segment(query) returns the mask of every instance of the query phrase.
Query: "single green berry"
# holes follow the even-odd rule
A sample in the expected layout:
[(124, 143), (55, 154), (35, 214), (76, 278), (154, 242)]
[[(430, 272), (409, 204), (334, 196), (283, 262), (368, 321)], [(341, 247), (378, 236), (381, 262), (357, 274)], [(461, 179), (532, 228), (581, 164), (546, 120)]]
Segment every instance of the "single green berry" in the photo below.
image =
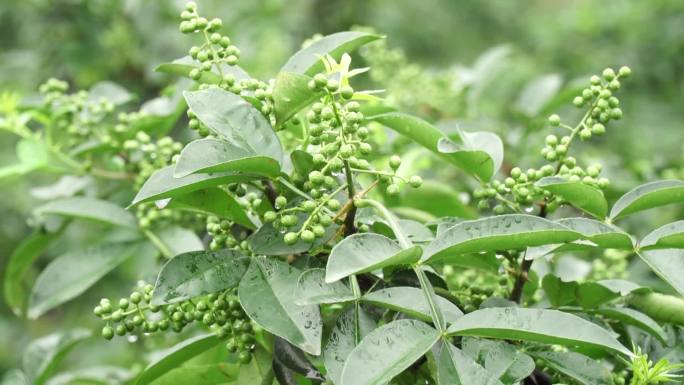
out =
[(101, 334), (105, 339), (110, 340), (114, 337), (114, 333), (113, 329), (109, 326), (108, 325), (104, 327), (103, 328)]
[(561, 121), (559, 115), (555, 114), (549, 116), (548, 120), (550, 125), (556, 127), (554, 126), (559, 126)]
[(622, 66), (619, 70), (618, 73), (620, 77), (629, 77), (631, 74), (631, 70), (630, 68), (626, 66)]
[(399, 194), (399, 186), (393, 183), (386, 187), (386, 193), (391, 196), (395, 196)]
[(417, 175), (416, 175), (409, 177), (409, 185), (414, 188), (418, 188), (422, 185), (423, 181), (421, 177)]
[(285, 244), (289, 245), (293, 245), (297, 242), (299, 238), (297, 234), (293, 232), (288, 232), (290, 233), (285, 234), (284, 239)]
[(312, 243), (315, 239), (315, 234), (310, 230), (303, 230), (301, 234), (301, 238), (304, 242), (308, 243)]
[(401, 164), (401, 159), (399, 156), (395, 155), (394, 155), (390, 157), (389, 162), (390, 167), (395, 170), (399, 168)]

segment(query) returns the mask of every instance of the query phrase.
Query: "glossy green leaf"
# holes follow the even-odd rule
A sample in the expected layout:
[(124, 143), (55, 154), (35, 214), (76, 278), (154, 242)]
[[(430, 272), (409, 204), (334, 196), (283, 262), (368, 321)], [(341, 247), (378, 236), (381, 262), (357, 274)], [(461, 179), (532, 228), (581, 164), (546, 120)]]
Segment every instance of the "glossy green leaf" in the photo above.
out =
[(257, 254), (264, 255), (284, 255), (299, 254), (321, 245), (329, 241), (336, 233), (338, 226), (334, 225), (328, 227), (324, 236), (315, 240), (313, 243), (308, 243), (300, 239), (295, 245), (286, 245), (283, 239), (285, 235), (274, 228), (271, 223), (266, 223), (259, 228), (252, 234), (247, 239), (252, 251)]
[(27, 291), (22, 282), (33, 263), (45, 250), (50, 244), (62, 234), (62, 230), (54, 232), (46, 232), (42, 230), (37, 230), (22, 241), (15, 249), (10, 256), (6, 266), (3, 281), (4, 295), (6, 303), (16, 315), (22, 315), (27, 304)]
[(183, 363), (203, 352), (224, 341), (213, 334), (201, 335), (186, 339), (160, 354), (157, 359), (150, 363), (140, 374), (135, 382), (136, 385), (145, 385), (164, 375), (168, 372), (178, 367)]
[(576, 296), (575, 293), (578, 285), (576, 281), (569, 282), (565, 282), (558, 277), (552, 274), (546, 274), (542, 280), (542, 286), (546, 294), (547, 298), (553, 307), (558, 307), (570, 304), (575, 301)]
[[(584, 238), (592, 242), (601, 248), (610, 248), (626, 250), (633, 250), (635, 242), (631, 236), (616, 226), (604, 223), (593, 219), (585, 218), (563, 218), (556, 222), (582, 234)], [(572, 245), (567, 246), (572, 247)]]
[(623, 307), (600, 307), (592, 312), (623, 322), (625, 324), (636, 326), (648, 332), (665, 344), (667, 344), (668, 336), (658, 323), (645, 314), (634, 309)]
[(654, 230), (645, 236), (639, 243), (639, 248), (642, 250), (661, 248), (684, 248), (684, 220), (682, 220), (667, 224), (659, 228)]
[(180, 254), (168, 261), (162, 268), (156, 281), (152, 303), (157, 304), (172, 303), (204, 295), (221, 292), (236, 286), (246, 271), (249, 264), (249, 258), (240, 252), (232, 249), (224, 249), (217, 251), (199, 251)]
[(619, 343), (612, 333), (595, 324), (574, 315), (554, 310), (518, 308), (510, 307), (506, 308), (492, 308), (482, 309), (465, 315), (457, 320), (448, 328), (448, 332), (453, 335), (520, 340), (563, 345), (604, 349), (625, 354), (630, 356), (631, 352)]
[(357, 298), (346, 285), (340, 281), (329, 283), (325, 282), (325, 269), (317, 269), (305, 270), (298, 278), (295, 297), (297, 305), (329, 304), (333, 303), (348, 302)]
[(578, 353), (572, 352), (561, 352), (543, 351), (541, 352), (532, 352), (533, 356), (540, 359), (551, 368), (585, 385), (608, 385), (613, 384), (611, 373), (602, 363), (602, 361), (593, 359)]
[(423, 260), (436, 260), (455, 254), (463, 254), (488, 251), (518, 249), (535, 246), (568, 242), (581, 238), (581, 234), (562, 225), (539, 217), (522, 214), (509, 214), (458, 223), (443, 232), (431, 243), (426, 248), (423, 255)]
[(342, 373), (346, 359), (352, 351), (364, 337), (377, 327), (376, 323), (360, 306), (354, 305), (348, 308), (338, 317), (325, 346), (323, 353), (324, 362), (328, 376), (335, 385), (340, 385)]
[(137, 229), (137, 220), (134, 214), (115, 204), (107, 201), (88, 197), (72, 197), (62, 199), (54, 200), (38, 207), (34, 211), (34, 215), (38, 216), (55, 215), (92, 220), (113, 225)]
[(532, 358), (526, 354), (519, 351), (512, 345), (507, 342), (472, 338), (464, 338), (462, 344), (463, 351), (482, 364), (485, 369), (506, 384), (515, 384), (531, 375), (535, 368), (535, 364)]
[(581, 182), (573, 182), (561, 177), (552, 176), (541, 178), (535, 185), (560, 197), (575, 207), (588, 213), (598, 218), (605, 218), (608, 211), (608, 205), (604, 196), (600, 189)]
[(314, 170), (314, 165), (313, 156), (309, 153), (305, 151), (301, 150), (295, 150), (290, 153), (290, 159), (294, 169), (299, 175), (307, 175)]
[(350, 52), (372, 41), (382, 38), (380, 35), (357, 31), (345, 31), (331, 34), (313, 42), (293, 55), (281, 69), (281, 72), (290, 72), (312, 76), (319, 72), (324, 71), (324, 66), (320, 59), (326, 55), (329, 55), (337, 60), (345, 53)]
[(660, 180), (662, 181), (651, 182), (637, 187), (631, 190), (618, 199), (611, 209), (610, 216), (611, 219), (617, 219), (633, 213), (665, 205), (684, 202), (684, 181), (678, 180)]
[(458, 191), (454, 190), (447, 184), (433, 180), (425, 180), (420, 188), (409, 188), (403, 189), (399, 201), (399, 205), (406, 207), (410, 207), (424, 211), (437, 217), (450, 216), (448, 217), (475, 218), (475, 212), (465, 204), (461, 199)]
[(500, 166), (503, 156), (503, 150), (501, 141), (496, 135), (483, 132), (469, 133), (461, 132), (460, 143), (455, 143), (447, 138), (440, 130), (422, 119), (407, 114), (391, 112), (369, 117), (369, 119), (384, 125), (411, 139), (456, 166), (471, 174), (476, 175), (485, 180), (489, 180), (496, 172)]
[(232, 373), (236, 368), (231, 367), (225, 363), (217, 363), (219, 364), (196, 365), (186, 365), (173, 368), (150, 383), (153, 385), (182, 385), (191, 384), (214, 385), (226, 384), (228, 382), (237, 378), (237, 373)]
[(213, 187), (210, 188), (191, 192), (171, 199), (166, 207), (195, 212), (206, 215), (211, 215), (232, 220), (238, 224), (247, 228), (252, 229), (256, 227), (243, 208), (233, 197), (221, 188)]
[[(422, 290), (418, 288), (397, 286), (383, 289), (368, 293), (361, 298), (363, 302), (401, 312), (416, 318), (426, 321), (432, 321), (431, 311), (428, 303)], [(447, 323), (452, 323), (464, 314), (458, 307), (448, 300), (439, 296), (435, 296), (437, 305), (442, 310), (445, 319)]]
[(641, 286), (629, 281), (616, 279), (611, 280), (589, 281), (581, 283), (576, 289), (576, 295), (578, 303), (584, 308), (595, 308), (602, 304), (617, 298), (627, 296), (633, 293), (650, 291), (650, 289)]
[(57, 366), (75, 345), (91, 336), (91, 332), (86, 329), (73, 329), (48, 335), (32, 341), (25, 349), (22, 358), (22, 365), (24, 372), (33, 385), (42, 385), (49, 376), (53, 373)]
[[(281, 364), (288, 369), (304, 376), (305, 378), (316, 381), (325, 381), (325, 379), (315, 366), (313, 365), (304, 352), (299, 349), (285, 340), (277, 337), (275, 339), (273, 351), (274, 361), (274, 370), (276, 363)], [(276, 370), (276, 377), (278, 374)]]
[(125, 383), (133, 378), (132, 372), (123, 368), (115, 366), (109, 366), (100, 365), (93, 366), (61, 372), (55, 375), (51, 376), (45, 385), (62, 385), (85, 384), (107, 384), (111, 382)]
[(637, 253), (642, 260), (661, 278), (670, 285), (678, 292), (684, 296), (684, 249), (660, 249), (658, 250), (642, 250)]
[(355, 234), (344, 239), (335, 246), (330, 253), (326, 268), (326, 282), (334, 282), (353, 274), (368, 272), (386, 267), (417, 262), (422, 250), (419, 246), (414, 246), (408, 249), (402, 249), (397, 242), (379, 234), (368, 233)]
[(277, 77), (272, 94), (273, 96), (276, 121), (277, 125), (280, 126), (323, 95), (322, 91), (313, 91), (308, 88), (308, 84), (313, 78), (303, 74), (290, 72), (280, 72)]
[(440, 336), (437, 330), (422, 322), (416, 320), (404, 319), (386, 324), (374, 330), (364, 337), (360, 344), (353, 349), (346, 360), (341, 377), (340, 385), (384, 385), (407, 368), (423, 355), (436, 343)]
[(283, 150), (279, 139), (269, 122), (262, 114), (249, 103), (239, 96), (218, 88), (209, 88), (204, 90), (185, 92), (184, 95), (189, 108), (196, 114), (197, 118), (211, 130), (224, 138), (234, 146), (242, 148), (252, 154), (272, 158), (281, 164), (283, 157)]
[(29, 318), (35, 319), (59, 305), (78, 296), (127, 259), (133, 256), (139, 256), (150, 255), (151, 248), (145, 243), (136, 242), (123, 244), (104, 244), (75, 250), (62, 255), (54, 260), (41, 272), (33, 287), (29, 303), (28, 314)]
[[(155, 68), (156, 72), (166, 73), (178, 76), (188, 77), (191, 70), (199, 67), (200, 63), (194, 60), (189, 55), (181, 58), (177, 59), (170, 63), (164, 63)], [(243, 69), (236, 65), (232, 66), (221, 64), (221, 69), (224, 74), (231, 74), (235, 76), (236, 81), (238, 81), (251, 78)], [(219, 84), (222, 80), (216, 69), (212, 67), (212, 71), (202, 71), (201, 76), (198, 82), (202, 83)]]
[(496, 375), (488, 371), (466, 353), (447, 342), (440, 342), (433, 350), (437, 367), (437, 379), (439, 385), (503, 385)]
[(202, 174), (193, 174), (180, 178), (175, 178), (173, 175), (175, 165), (171, 165), (161, 169), (152, 174), (148, 180), (144, 183), (131, 203), (131, 207), (141, 203), (177, 197), (195, 191), (211, 187), (239, 182), (243, 182), (263, 178), (257, 175), (246, 174), (235, 172), (226, 172)]
[(181, 254), (194, 251), (204, 250), (204, 246), (201, 239), (191, 230), (178, 226), (170, 226), (157, 230), (154, 236), (158, 242), (154, 244), (159, 250), (169, 258)]
[(206, 138), (193, 141), (183, 149), (177, 161), (174, 171), (174, 177), (182, 177), (196, 173), (225, 172), (240, 172), (271, 177), (279, 176), (280, 166), (277, 160), (265, 156), (261, 156), (250, 151), (234, 145), (222, 139)]
[(264, 257), (258, 257), (253, 260), (239, 285), (239, 297), (245, 311), (252, 320), (268, 331), (286, 340), (310, 354), (319, 355), (321, 351), (322, 322), (318, 306), (314, 305), (302, 306), (296, 304), (295, 292), (298, 278), (301, 271), (284, 262), (274, 260)]

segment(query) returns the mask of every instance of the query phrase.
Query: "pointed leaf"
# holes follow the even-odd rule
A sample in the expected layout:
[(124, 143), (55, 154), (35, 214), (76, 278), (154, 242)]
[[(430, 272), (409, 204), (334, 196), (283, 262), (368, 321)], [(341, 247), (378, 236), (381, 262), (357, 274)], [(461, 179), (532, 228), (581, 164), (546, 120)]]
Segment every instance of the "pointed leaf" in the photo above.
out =
[[(425, 321), (432, 321), (431, 311), (424, 294), (422, 290), (414, 287), (391, 287), (366, 294), (361, 298), (363, 302), (401, 312)], [(458, 307), (448, 300), (439, 296), (435, 296), (437, 305), (442, 310), (445, 319), (448, 324), (463, 316), (463, 313)]]
[[(184, 57), (177, 59), (170, 63), (164, 63), (155, 68), (155, 72), (165, 73), (189, 78), (189, 74), (191, 70), (199, 67), (200, 63), (194, 60), (189, 56), (184, 56)], [(238, 81), (251, 78), (243, 69), (236, 65), (231, 66), (221, 63), (221, 69), (224, 74), (231, 74), (235, 76), (236, 81)], [(202, 71), (201, 76), (198, 82), (202, 83), (219, 84), (222, 80), (214, 66), (211, 71)]]
[(660, 277), (682, 295), (684, 295), (684, 249), (661, 249), (657, 250), (642, 250), (637, 253), (642, 260)]
[(241, 205), (229, 194), (221, 188), (213, 187), (211, 188), (196, 191), (171, 199), (166, 207), (171, 208), (175, 208), (200, 213), (206, 215), (211, 215), (232, 220), (240, 225), (253, 230), (256, 227)]
[(280, 72), (277, 77), (272, 94), (273, 95), (275, 114), (277, 125), (280, 126), (300, 111), (308, 106), (323, 95), (323, 91), (312, 91), (308, 86), (309, 81), (313, 79), (307, 75), (291, 72)]
[(575, 292), (578, 285), (576, 281), (569, 282), (565, 282), (560, 278), (552, 274), (546, 274), (542, 280), (542, 286), (546, 294), (549, 301), (553, 307), (558, 307), (570, 304), (576, 300)]
[(170, 371), (178, 367), (183, 363), (218, 344), (223, 341), (214, 334), (208, 334), (206, 335), (201, 335), (187, 339), (168, 349), (157, 359), (149, 364), (140, 374), (135, 382), (136, 385), (146, 385)]
[(113, 225), (137, 229), (137, 220), (134, 214), (115, 204), (107, 201), (86, 197), (73, 197), (54, 200), (40, 206), (34, 210), (34, 215), (38, 216), (53, 215), (86, 219)]
[(381, 36), (364, 32), (354, 31), (346, 31), (328, 35), (312, 43), (307, 47), (302, 49), (293, 55), (281, 69), (282, 72), (292, 72), (312, 76), (324, 70), (324, 66), (320, 59), (326, 55), (329, 55), (337, 60), (345, 53), (350, 52), (372, 41), (382, 38)]
[(670, 223), (659, 228), (646, 235), (639, 243), (639, 248), (643, 250), (661, 248), (684, 248), (684, 220)]
[[(556, 221), (569, 228), (582, 234), (584, 238), (594, 243), (601, 248), (612, 248), (626, 250), (633, 250), (635, 243), (632, 236), (616, 226), (588, 218), (566, 218)], [(572, 245), (567, 245), (571, 247)]]
[(624, 194), (613, 206), (610, 213), (610, 218), (615, 219), (637, 212), (665, 205), (684, 202), (684, 181), (678, 180), (663, 180), (645, 184), (637, 187)]
[(326, 304), (346, 302), (356, 299), (356, 297), (348, 287), (340, 281), (329, 283), (325, 282), (325, 269), (311, 269), (304, 272), (298, 277), (295, 297), (297, 298), (296, 303), (299, 305)]
[(340, 385), (343, 368), (348, 356), (351, 352), (363, 338), (376, 328), (376, 322), (359, 306), (353, 305), (346, 310), (338, 317), (329, 337), (323, 352), (325, 367), (329, 377), (335, 385)]
[(494, 175), (500, 166), (503, 154), (503, 150), (500, 139), (493, 134), (484, 132), (470, 133), (462, 133), (461, 142), (457, 144), (451, 141), (437, 128), (422, 119), (407, 114), (391, 112), (369, 117), (368, 119), (378, 122), (411, 139), (456, 166), (471, 174), (476, 175), (483, 179), (488, 180)]
[(302, 375), (306, 378), (316, 381), (324, 381), (325, 379), (318, 370), (309, 360), (307, 356), (300, 350), (282, 338), (276, 337), (274, 345), (274, 363), (277, 362), (283, 365), (287, 368)]
[(534, 357), (539, 358), (551, 368), (585, 385), (612, 384), (613, 380), (610, 371), (599, 361), (575, 352), (556, 352), (547, 351), (543, 352), (533, 352)]
[(151, 247), (144, 243), (136, 242), (124, 244), (103, 244), (69, 252), (55, 259), (45, 268), (37, 279), (31, 294), (28, 312), (29, 318), (35, 319), (57, 306), (78, 296), (127, 259), (135, 255), (150, 255)]
[(597, 325), (574, 315), (554, 310), (517, 308), (511, 307), (507, 308), (492, 308), (482, 309), (465, 315), (457, 320), (447, 329), (451, 335), (472, 336), (477, 336), (490, 338), (515, 339), (545, 343), (584, 347), (605, 349), (625, 354), (631, 357), (631, 352), (619, 343), (611, 333)]
[(622, 322), (625, 324), (636, 326), (646, 331), (659, 339), (662, 343), (667, 344), (668, 336), (658, 323), (645, 314), (633, 309), (624, 307), (602, 307), (593, 311), (593, 312)]
[(32, 384), (39, 385), (43, 384), (74, 345), (90, 337), (92, 333), (86, 329), (74, 329), (52, 334), (42, 337), (31, 342), (24, 351), (22, 359), (22, 364), (24, 372), (30, 380)]
[(176, 197), (195, 191), (211, 187), (239, 182), (243, 182), (263, 178), (259, 176), (234, 172), (226, 172), (203, 174), (193, 174), (180, 178), (175, 178), (173, 174), (175, 166), (171, 165), (161, 169), (152, 174), (139, 190), (131, 205), (132, 206), (147, 202)]
[(168, 261), (162, 268), (156, 281), (152, 303), (157, 304), (173, 303), (200, 296), (224, 291), (236, 286), (246, 271), (249, 264), (249, 258), (238, 251), (230, 249), (224, 249), (219, 251), (199, 251), (180, 254)]
[(258, 257), (253, 260), (239, 285), (239, 297), (245, 311), (252, 320), (268, 331), (290, 342), (310, 354), (319, 355), (321, 351), (322, 321), (318, 307), (314, 305), (302, 306), (296, 304), (295, 291), (298, 278), (301, 272), (286, 263), (262, 257)]
[(370, 332), (352, 351), (346, 361), (341, 375), (341, 385), (383, 385), (402, 372), (428, 351), (440, 337), (439, 332), (423, 322), (407, 319), (403, 319), (386, 324)]
[(584, 308), (595, 308), (602, 304), (613, 300), (619, 297), (624, 297), (634, 293), (650, 292), (650, 289), (625, 280), (613, 279), (613, 280), (589, 281), (581, 283), (576, 289), (576, 295), (578, 303)]
[(435, 348), (435, 359), (437, 363), (437, 377), (439, 385), (504, 385), (496, 376), (488, 371), (474, 360), (468, 355), (448, 342), (440, 342)]
[(542, 178), (534, 184), (554, 194), (559, 196), (575, 207), (584, 211), (598, 218), (605, 218), (608, 210), (608, 206), (605, 198), (602, 192), (597, 188), (581, 182), (573, 182), (561, 177), (552, 176)]
[(402, 249), (398, 243), (382, 235), (371, 233), (355, 234), (344, 239), (333, 248), (328, 259), (326, 270), (326, 282), (334, 282), (350, 275), (382, 269), (383, 267), (414, 263), (419, 260), (422, 249), (418, 245), (407, 249)]
[(275, 159), (257, 154), (234, 145), (224, 140), (211, 138), (205, 138), (191, 142), (182, 150), (174, 170), (174, 177), (182, 177), (196, 173), (225, 172), (241, 172), (270, 177), (276, 177), (280, 172), (280, 165)]
[(509, 214), (458, 223), (443, 232), (431, 243), (426, 248), (423, 255), (423, 260), (444, 258), (452, 254), (462, 254), (489, 251), (515, 249), (521, 249), (527, 247), (568, 242), (581, 238), (581, 234), (562, 225), (539, 217), (522, 214)]
[(240, 147), (252, 154), (272, 158), (281, 164), (283, 157), (283, 150), (279, 139), (267, 119), (249, 103), (239, 96), (218, 88), (209, 88), (204, 90), (185, 92), (184, 95), (189, 108), (196, 114), (197, 118), (211, 130), (223, 137), (234, 146)]

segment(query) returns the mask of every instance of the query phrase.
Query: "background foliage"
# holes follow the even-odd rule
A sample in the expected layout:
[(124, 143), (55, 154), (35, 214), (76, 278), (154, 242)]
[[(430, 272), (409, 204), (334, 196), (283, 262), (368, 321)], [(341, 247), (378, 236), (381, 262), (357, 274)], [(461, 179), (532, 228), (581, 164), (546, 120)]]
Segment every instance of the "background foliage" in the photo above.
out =
[[(506, 161), (523, 165), (537, 158), (543, 135), (529, 135), (542, 128), (544, 113), (524, 108), (524, 90), (536, 81), (556, 85), (559, 95), (600, 68), (628, 64), (635, 74), (626, 87), (623, 108), (625, 116), (609, 134), (579, 151), (605, 165), (605, 173), (613, 182), (607, 197), (612, 201), (628, 189), (646, 181), (665, 178), (684, 178), (684, 148), (681, 141), (684, 98), (684, 3), (678, 0), (632, 1), (545, 1), (527, 2), (426, 0), (422, 1), (363, 1), (264, 0), (260, 1), (201, 1), (203, 12), (222, 17), (226, 33), (243, 49), (241, 65), (256, 76), (271, 77), (302, 41), (316, 33), (328, 33), (355, 28), (372, 29), (390, 38), (362, 50), (359, 58), (374, 68), (363, 80), (369, 87), (387, 88), (390, 99), (401, 108), (433, 121), (456, 121), (466, 128), (480, 128), (498, 133), (506, 143)], [(184, 55), (190, 41), (177, 32), (177, 17), (182, 1), (109, 0), (0, 2), (0, 92), (11, 90), (29, 98), (41, 83), (52, 76), (67, 80), (76, 88), (87, 88), (104, 79), (115, 81), (135, 93), (140, 102), (155, 96), (170, 82), (167, 76), (151, 71), (156, 65)], [(0, 372), (18, 366), (18, 354), (29, 340), (63, 325), (99, 326), (91, 314), (92, 304), (104, 295), (125, 295), (134, 281), (142, 277), (152, 281), (157, 269), (141, 260), (129, 262), (92, 288), (89, 293), (34, 322), (21, 322), (2, 303), (0, 311)], [(25, 219), (38, 200), (27, 192), (31, 186), (50, 183), (50, 176), (34, 175), (28, 178), (2, 180), (0, 239), (0, 267), (15, 245), (30, 232)], [(65, 362), (98, 363), (107, 357), (110, 364), (128, 365), (138, 354), (169, 343), (152, 338), (130, 344), (120, 339), (105, 346), (98, 340), (85, 342)], [(416, 161), (415, 168), (425, 179), (448, 180), (456, 192), (472, 192), (473, 182), (453, 170), (441, 171), (428, 169)], [(639, 222), (624, 225), (639, 236), (663, 223), (682, 218), (681, 208), (639, 216)], [(77, 227), (37, 265), (42, 269), (53, 256), (87, 241)], [(13, 162), (15, 138), (4, 134), (0, 138), (0, 163)], [(635, 259), (629, 269), (632, 281), (658, 284)], [(568, 278), (579, 277), (593, 266), (584, 260), (568, 259)], [(476, 204), (463, 194), (463, 203), (473, 211)], [(390, 141), (397, 149), (410, 148), (400, 141)], [(140, 277), (139, 271), (149, 271), (152, 276)]]

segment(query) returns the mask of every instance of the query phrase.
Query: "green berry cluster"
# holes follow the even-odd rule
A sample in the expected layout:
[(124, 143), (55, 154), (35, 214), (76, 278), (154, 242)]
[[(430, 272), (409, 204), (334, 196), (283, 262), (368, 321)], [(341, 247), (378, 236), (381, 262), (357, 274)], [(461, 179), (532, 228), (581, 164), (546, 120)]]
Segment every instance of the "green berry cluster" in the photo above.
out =
[(509, 277), (505, 276), (496, 277), (484, 275), (474, 270), (464, 270), (458, 272), (458, 278), (454, 280), (455, 272), (452, 266), (446, 265), (444, 273), (453, 288), (452, 293), (458, 301), (459, 308), (467, 313), (478, 310), (483, 301), (493, 296), (505, 297), (508, 292)]
[(169, 330), (180, 332), (190, 324), (197, 322), (211, 329), (220, 338), (226, 339), (229, 352), (238, 354), (238, 360), (242, 363), (248, 363), (251, 359), (251, 352), (255, 346), (255, 338), (252, 324), (242, 308), (236, 295), (236, 289), (232, 289), (220, 294), (212, 294), (202, 297), (166, 305), (154, 305), (150, 303), (153, 293), (153, 286), (140, 281), (137, 289), (131, 293), (128, 298), (121, 298), (115, 305), (107, 298), (102, 299), (94, 309), (94, 314), (106, 322), (101, 334), (104, 338), (109, 340), (115, 336), (124, 336), (129, 334), (162, 332)]
[(591, 77), (589, 87), (584, 89), (574, 100), (576, 107), (587, 108), (587, 112), (575, 128), (563, 124), (559, 115), (553, 114), (548, 119), (549, 126), (570, 130), (569, 134), (559, 137), (554, 134), (546, 135), (544, 146), (541, 150), (541, 155), (548, 163), (537, 169), (531, 168), (524, 170), (518, 167), (512, 168), (508, 177), (502, 182), (495, 180), (490, 183), (485, 183), (473, 192), (473, 197), (478, 200), (478, 209), (489, 209), (491, 200), (497, 202), (493, 209), (494, 214), (500, 215), (510, 211), (520, 211), (521, 206), (530, 206), (539, 201), (544, 201), (546, 210), (551, 212), (564, 203), (562, 199), (535, 185), (540, 178), (551, 176), (559, 176), (573, 182), (580, 182), (601, 189), (607, 189), (611, 183), (608, 179), (600, 176), (602, 169), (601, 164), (594, 164), (584, 168), (578, 165), (577, 160), (568, 154), (571, 143), (576, 136), (585, 141), (595, 135), (604, 135), (608, 121), (620, 119), (622, 112), (619, 107), (619, 99), (613, 94), (620, 88), (620, 79), (628, 77), (632, 72), (628, 67), (621, 67), (617, 74), (610, 68), (605, 69), (601, 77), (595, 75)]
[(630, 255), (627, 251), (612, 249), (606, 249), (599, 257), (592, 260), (592, 264), (591, 279), (597, 281), (607, 279), (627, 279), (627, 274), (628, 260)]
[(206, 220), (206, 232), (213, 238), (209, 246), (211, 250), (217, 250), (226, 248), (237, 249), (244, 251), (249, 251), (249, 246), (246, 240), (246, 234), (234, 234), (235, 223), (228, 219), (221, 219), (215, 216), (209, 216)]
[(134, 138), (124, 141), (123, 148), (129, 161), (129, 171), (135, 174), (134, 189), (139, 189), (142, 185), (154, 172), (175, 162), (183, 147), (182, 143), (174, 141), (171, 137), (166, 136), (153, 141), (150, 135), (142, 131), (138, 131)]

